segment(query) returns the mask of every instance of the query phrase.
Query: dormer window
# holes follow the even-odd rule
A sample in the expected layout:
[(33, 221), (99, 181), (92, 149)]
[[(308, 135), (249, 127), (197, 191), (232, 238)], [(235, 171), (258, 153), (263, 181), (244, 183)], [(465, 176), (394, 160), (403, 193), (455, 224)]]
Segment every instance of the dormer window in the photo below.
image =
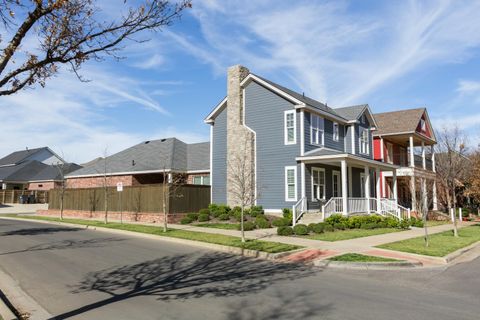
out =
[(359, 141), (360, 147), (360, 153), (365, 154), (369, 154), (369, 134), (368, 130), (363, 130), (360, 135)]
[(339, 141), (339, 124), (335, 122), (333, 124), (333, 140), (335, 141)]
[(320, 116), (312, 114), (311, 117), (311, 123), (310, 132), (311, 144), (314, 145), (323, 145), (324, 143), (323, 119)]

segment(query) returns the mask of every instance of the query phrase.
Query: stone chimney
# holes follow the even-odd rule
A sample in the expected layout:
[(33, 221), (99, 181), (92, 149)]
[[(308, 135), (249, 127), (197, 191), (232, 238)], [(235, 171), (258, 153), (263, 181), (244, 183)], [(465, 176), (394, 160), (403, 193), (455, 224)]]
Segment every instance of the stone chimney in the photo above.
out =
[[(255, 155), (254, 144), (254, 134), (243, 125), (243, 91), (240, 84), (249, 74), (249, 70), (241, 65), (236, 65), (228, 68), (227, 79), (227, 186), (227, 204), (231, 206), (240, 205), (240, 200), (238, 196), (239, 168), (243, 167), (250, 173), (242, 177), (249, 177), (248, 181), (244, 181), (243, 183), (251, 186), (251, 202), (255, 199), (254, 176), (255, 172), (254, 153)], [(254, 205), (250, 203), (247, 205)]]

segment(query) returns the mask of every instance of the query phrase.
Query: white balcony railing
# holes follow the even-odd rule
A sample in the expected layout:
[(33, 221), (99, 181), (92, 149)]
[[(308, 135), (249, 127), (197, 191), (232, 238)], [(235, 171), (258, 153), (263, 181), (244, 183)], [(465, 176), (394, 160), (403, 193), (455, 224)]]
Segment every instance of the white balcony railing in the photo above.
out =
[(373, 214), (379, 214), (383, 216), (393, 216), (400, 220), (410, 218), (410, 209), (401, 206), (393, 199), (388, 199), (384, 198), (380, 199), (374, 198), (347, 198), (347, 210), (343, 211), (343, 199), (340, 197), (331, 197), (322, 208), (322, 214), (324, 219), (327, 218), (333, 214)]

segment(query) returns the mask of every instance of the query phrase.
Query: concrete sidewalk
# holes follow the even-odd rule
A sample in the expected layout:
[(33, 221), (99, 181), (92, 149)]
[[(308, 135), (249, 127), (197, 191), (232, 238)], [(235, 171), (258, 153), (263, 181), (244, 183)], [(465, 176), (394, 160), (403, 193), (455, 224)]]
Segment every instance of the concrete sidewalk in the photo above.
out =
[(32, 213), (36, 213), (37, 210), (44, 210), (48, 209), (48, 204), (0, 204), (0, 215), (3, 214), (19, 214)]

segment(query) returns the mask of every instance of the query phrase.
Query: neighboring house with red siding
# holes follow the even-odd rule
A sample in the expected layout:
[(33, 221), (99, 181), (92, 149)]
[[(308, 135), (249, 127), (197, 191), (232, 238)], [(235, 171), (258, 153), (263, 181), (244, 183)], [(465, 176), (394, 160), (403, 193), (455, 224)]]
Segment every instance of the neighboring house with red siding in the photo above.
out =
[(185, 175), (185, 182), (191, 184), (210, 185), (210, 146), (208, 142), (188, 144), (174, 138), (169, 138), (143, 142), (105, 158), (98, 158), (83, 165), (83, 168), (67, 175), (67, 188), (83, 188), (102, 187), (106, 182), (107, 186), (115, 186), (120, 182), (125, 186), (134, 186), (163, 183), (164, 179), (170, 179), (173, 174), (180, 174)]
[(434, 145), (436, 144), (436, 138), (426, 108), (418, 108), (373, 114), (378, 127), (373, 133), (374, 141), (373, 145), (375, 161), (376, 160), (400, 166), (395, 172), (381, 172), (381, 197), (390, 198), (398, 197), (398, 203), (415, 211), (417, 204), (416, 198), (420, 192), (427, 195), (426, 202), (431, 209), (437, 210), (437, 200)]

